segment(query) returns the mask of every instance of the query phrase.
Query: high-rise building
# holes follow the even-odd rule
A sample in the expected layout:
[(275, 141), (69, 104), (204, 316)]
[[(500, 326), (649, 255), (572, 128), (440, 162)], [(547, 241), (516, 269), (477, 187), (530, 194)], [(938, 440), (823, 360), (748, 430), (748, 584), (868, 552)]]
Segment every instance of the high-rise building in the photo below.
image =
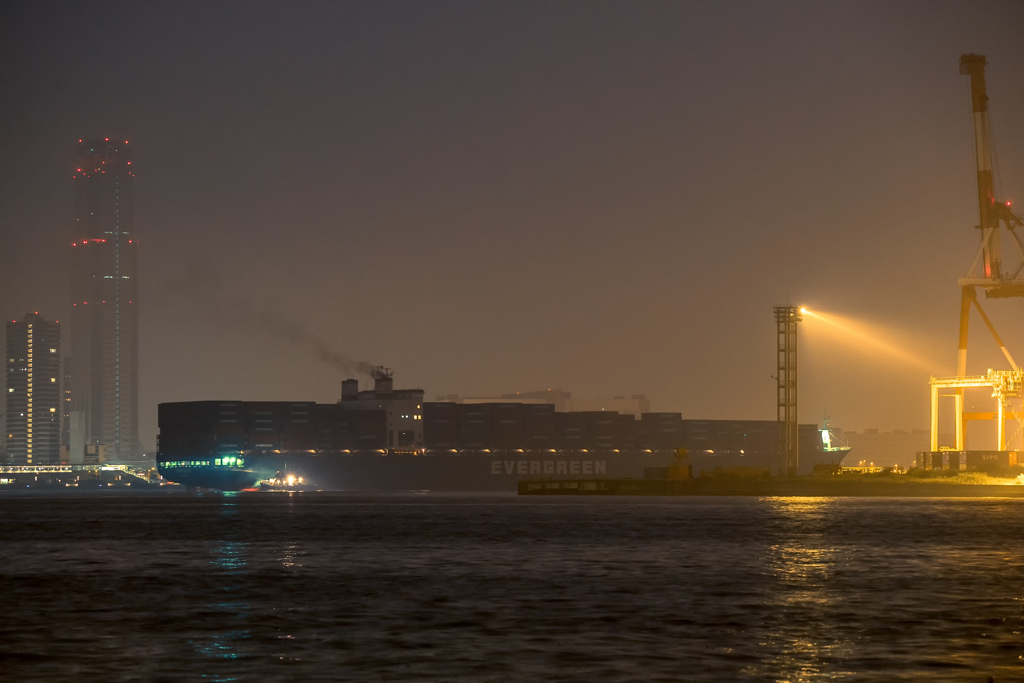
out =
[(17, 465), (55, 464), (59, 462), (61, 427), (61, 381), (60, 331), (59, 322), (50, 322), (35, 313), (26, 315), (21, 322), (11, 321), (6, 324), (6, 418), (4, 436), (4, 448), (9, 463)]
[(139, 454), (138, 417), (137, 261), (135, 248), (137, 243), (133, 230), (132, 173), (128, 142), (108, 139), (80, 140), (75, 174), (75, 220), (72, 245), (71, 412), (82, 412), (87, 444), (105, 444), (107, 456), (114, 460), (130, 460)]

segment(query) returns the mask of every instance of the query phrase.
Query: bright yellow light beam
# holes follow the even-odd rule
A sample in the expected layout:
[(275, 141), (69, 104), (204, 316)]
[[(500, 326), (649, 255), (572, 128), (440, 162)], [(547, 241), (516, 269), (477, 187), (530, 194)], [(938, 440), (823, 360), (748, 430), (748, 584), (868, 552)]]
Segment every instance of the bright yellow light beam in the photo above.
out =
[(801, 313), (817, 320), (831, 327), (833, 332), (841, 333), (841, 338), (850, 345), (863, 352), (869, 353), (880, 353), (931, 373), (936, 364), (914, 354), (899, 345), (883, 338), (883, 332), (872, 330), (869, 325), (835, 315), (813, 312), (803, 306)]

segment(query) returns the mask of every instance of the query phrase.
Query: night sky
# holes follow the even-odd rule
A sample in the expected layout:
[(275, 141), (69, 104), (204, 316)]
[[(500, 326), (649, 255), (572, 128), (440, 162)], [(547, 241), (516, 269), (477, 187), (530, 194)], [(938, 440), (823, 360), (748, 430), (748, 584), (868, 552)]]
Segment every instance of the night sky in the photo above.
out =
[[(1024, 200), (1024, 2), (474, 2), (5, 3), (0, 13), (0, 314), (9, 321), (31, 311), (62, 320), (68, 316), (74, 155), (78, 138), (109, 137), (132, 142), (140, 265), (141, 430), (144, 446), (154, 447), (158, 402), (211, 399), (336, 401), (346, 372), (322, 358), (334, 354), (395, 369), (397, 387), (423, 387), (429, 400), (441, 394), (486, 395), (559, 387), (583, 398), (646, 393), (656, 411), (682, 411), (684, 418), (775, 419), (773, 305), (792, 303), (840, 316), (873, 336), (864, 338), (809, 320), (801, 326), (801, 422), (818, 422), (828, 414), (845, 429), (928, 427), (928, 376), (954, 373), (960, 277), (968, 270), (979, 242), (968, 78), (957, 73), (961, 53), (985, 53), (1001, 198)], [(1010, 346), (1024, 358), (1022, 300), (986, 305)], [(975, 316), (970, 373), (1005, 366)]]

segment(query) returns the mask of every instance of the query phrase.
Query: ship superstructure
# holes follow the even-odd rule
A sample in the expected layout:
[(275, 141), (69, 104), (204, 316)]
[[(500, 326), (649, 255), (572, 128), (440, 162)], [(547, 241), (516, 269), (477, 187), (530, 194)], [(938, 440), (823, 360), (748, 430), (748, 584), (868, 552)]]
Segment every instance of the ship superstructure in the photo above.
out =
[(825, 459), (834, 464), (839, 465), (846, 456), (852, 449), (843, 435), (841, 430), (833, 429), (830, 425), (830, 420), (826, 419), (823, 424), (822, 428), (819, 430), (821, 438), (821, 447), (822, 453)]

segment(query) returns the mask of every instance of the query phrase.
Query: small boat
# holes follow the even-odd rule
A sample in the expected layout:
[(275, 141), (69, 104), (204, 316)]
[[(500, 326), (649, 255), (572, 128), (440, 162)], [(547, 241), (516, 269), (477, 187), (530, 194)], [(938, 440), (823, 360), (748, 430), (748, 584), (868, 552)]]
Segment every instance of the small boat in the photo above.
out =
[(278, 472), (272, 477), (261, 481), (258, 485), (258, 490), (263, 491), (287, 491), (291, 492), (304, 491), (313, 491), (320, 490), (318, 487), (308, 482), (302, 477), (291, 473), (282, 472)]

